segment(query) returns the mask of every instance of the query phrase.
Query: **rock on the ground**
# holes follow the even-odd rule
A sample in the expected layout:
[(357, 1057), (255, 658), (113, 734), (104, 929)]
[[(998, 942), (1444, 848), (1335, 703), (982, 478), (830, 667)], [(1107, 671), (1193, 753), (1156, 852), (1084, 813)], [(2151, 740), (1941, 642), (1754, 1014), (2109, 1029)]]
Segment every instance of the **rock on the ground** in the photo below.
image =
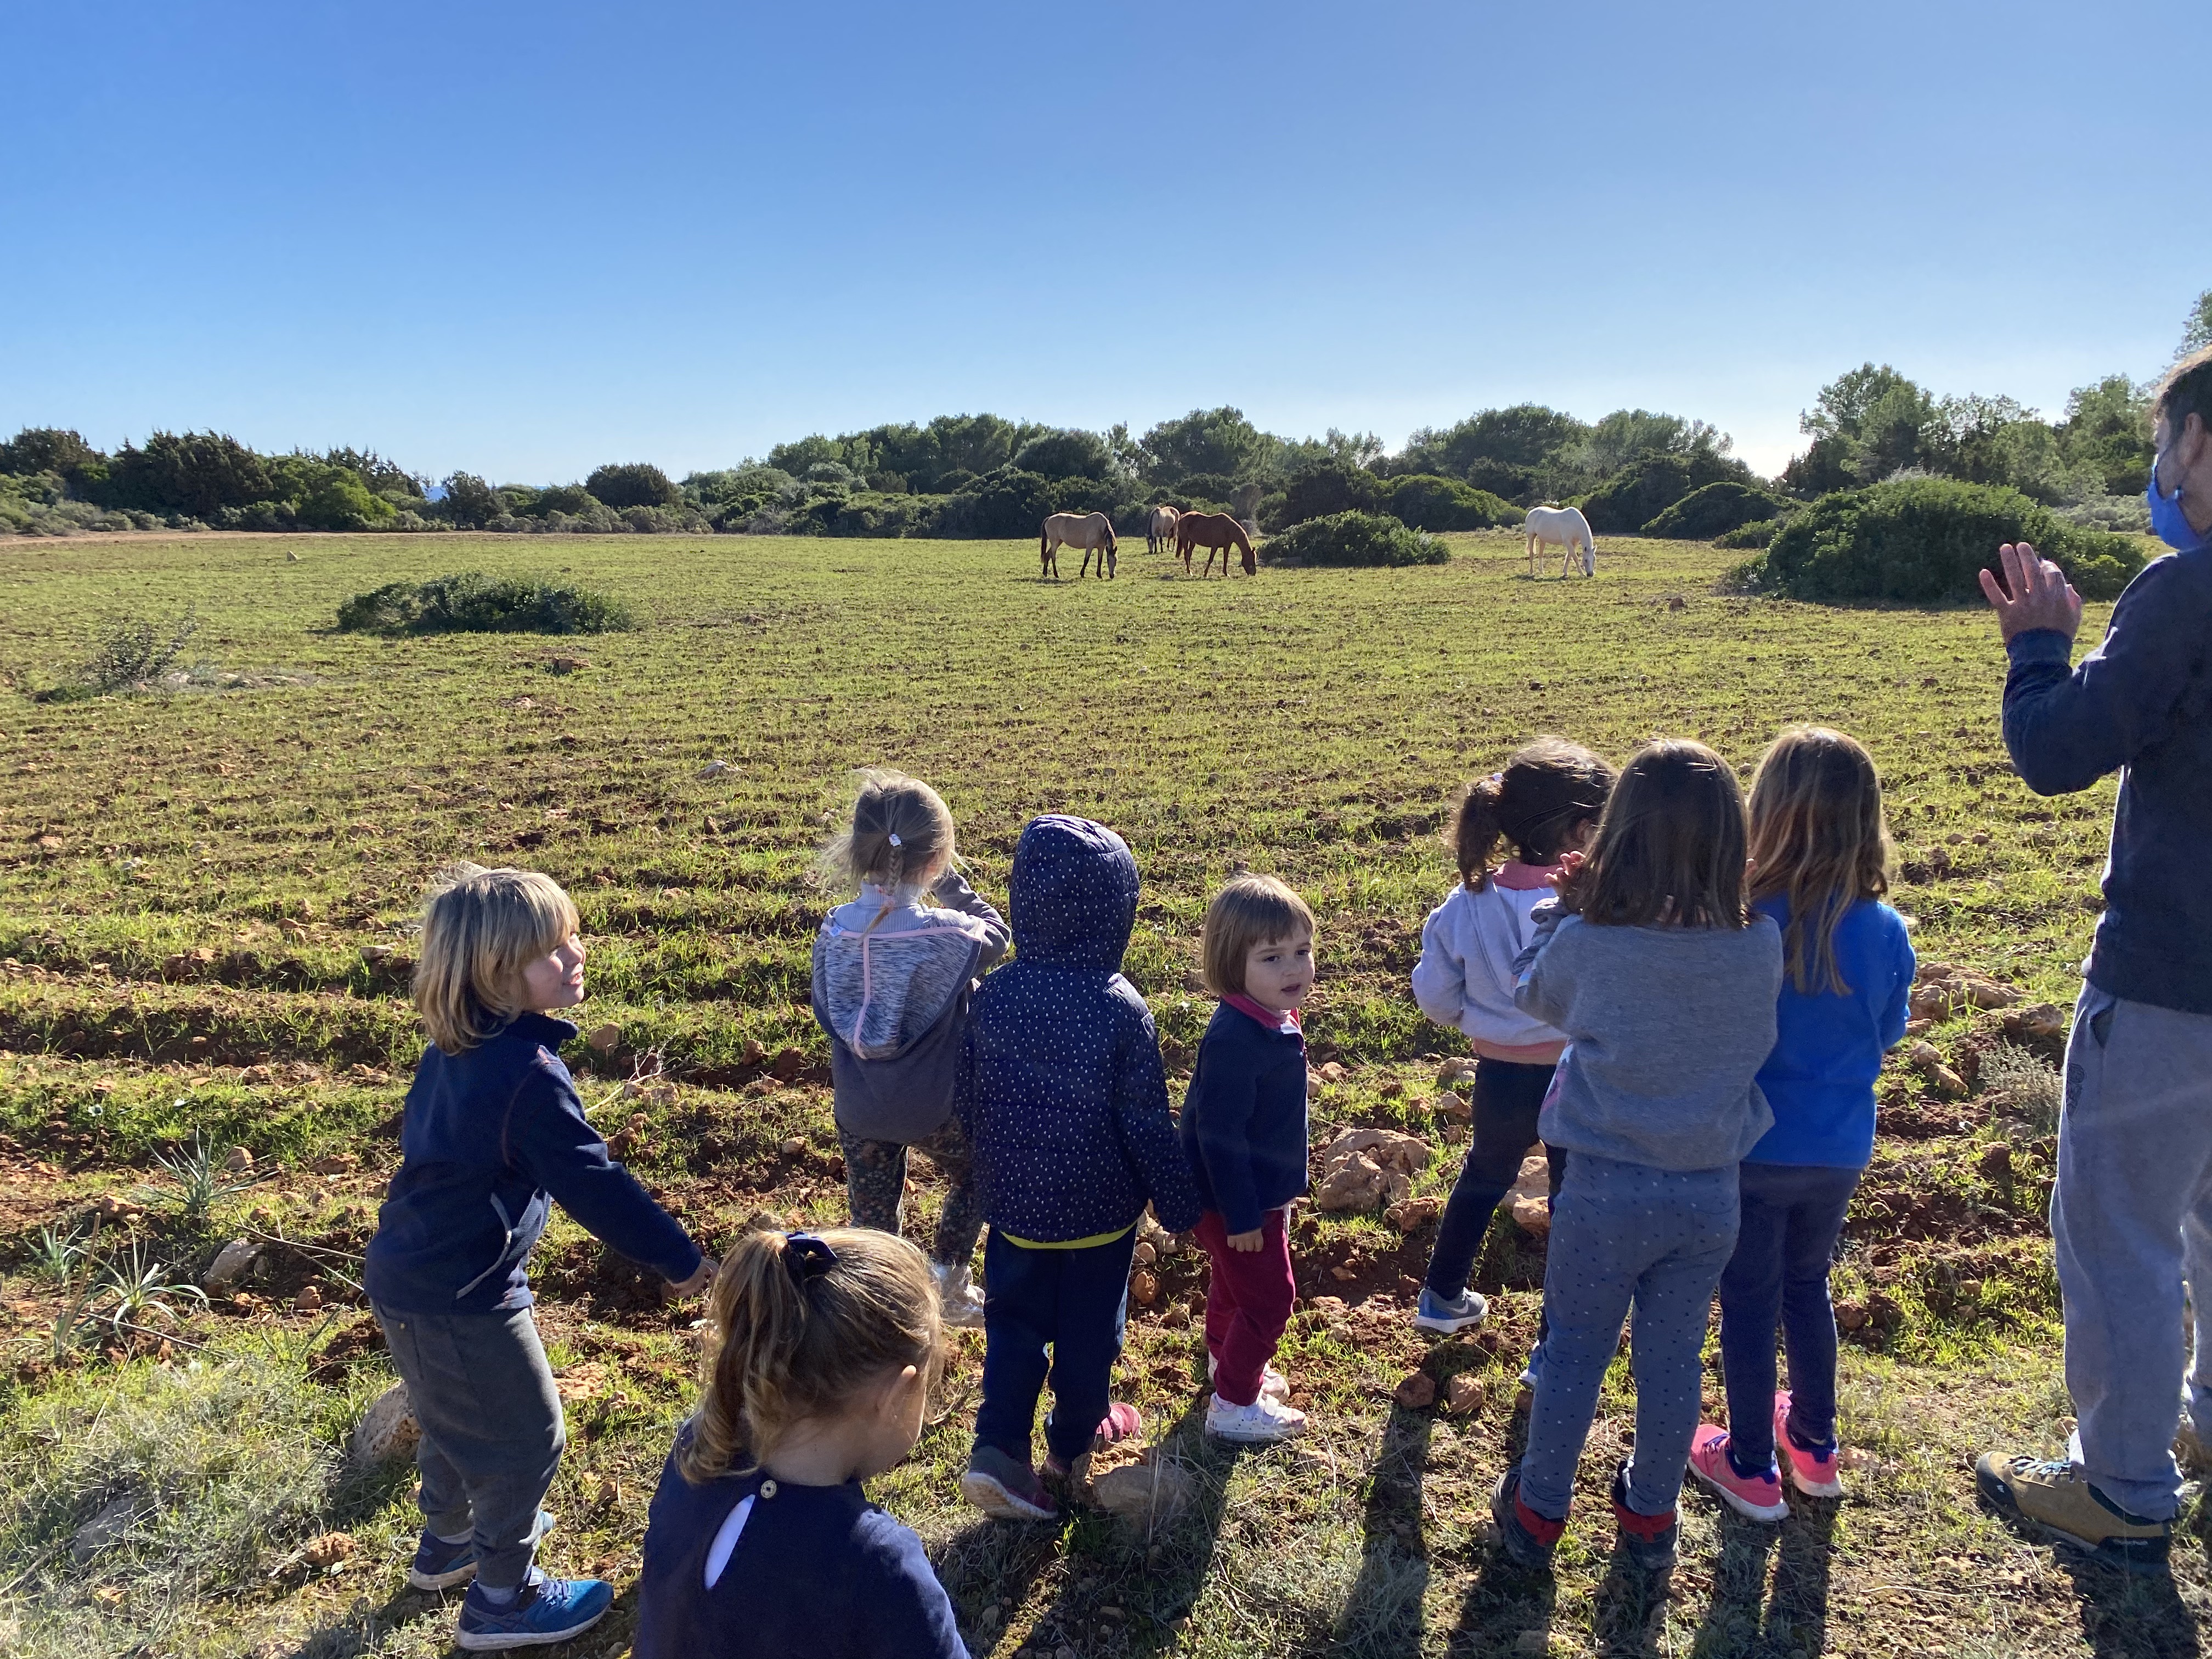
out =
[(376, 1465), (412, 1455), (422, 1436), (404, 1383), (396, 1383), (368, 1407), (349, 1440), (349, 1450), (356, 1462), (365, 1465)]
[(1436, 1218), (1443, 1207), (1443, 1200), (1432, 1195), (1418, 1198), (1407, 1197), (1389, 1206), (1385, 1218), (1389, 1224), (1401, 1232), (1412, 1232)]
[(1174, 1463), (1149, 1462), (1117, 1468), (1093, 1479), (1091, 1488), (1097, 1503), (1109, 1512), (1136, 1525), (1168, 1525), (1178, 1519), (1194, 1497), (1195, 1483), (1188, 1473)]
[(82, 1568), (125, 1534), (137, 1515), (142, 1499), (137, 1492), (129, 1492), (110, 1500), (75, 1531), (70, 1542), (72, 1562)]
[(1133, 1273), (1129, 1281), (1129, 1295), (1139, 1306), (1149, 1308), (1158, 1301), (1160, 1291), (1159, 1281), (1152, 1273), (1140, 1269)]
[(302, 1548), (301, 1558), (310, 1567), (325, 1569), (352, 1555), (356, 1548), (356, 1540), (350, 1534), (342, 1532), (331, 1532), (314, 1537)]
[(620, 1044), (621, 1030), (619, 1024), (611, 1022), (603, 1024), (591, 1031), (586, 1037), (587, 1045), (593, 1052), (603, 1054), (610, 1054)]
[(1399, 1407), (1409, 1410), (1422, 1409), (1432, 1404), (1437, 1397), (1437, 1389), (1435, 1379), (1425, 1372), (1415, 1371), (1403, 1377), (1393, 1391), (1393, 1399)]
[(1477, 1061), (1474, 1056), (1457, 1056), (1445, 1060), (1436, 1075), (1436, 1085), (1441, 1089), (1452, 1089), (1463, 1081), (1471, 1081), (1476, 1073)]
[(237, 1285), (249, 1274), (259, 1257), (260, 1247), (248, 1239), (239, 1238), (224, 1244), (203, 1279), (203, 1288), (210, 1292), (228, 1290)]
[(1408, 1194), (1412, 1176), (1428, 1164), (1433, 1155), (1426, 1144), (1410, 1135), (1384, 1129), (1355, 1128), (1341, 1132), (1322, 1153), (1322, 1172), (1314, 1189), (1314, 1203), (1322, 1211), (1369, 1210), (1396, 1204)]
[(1467, 1373), (1458, 1373), (1449, 1378), (1445, 1388), (1444, 1403), (1447, 1411), (1457, 1414), (1465, 1414), (1480, 1411), (1484, 1402), (1486, 1391), (1480, 1380)]

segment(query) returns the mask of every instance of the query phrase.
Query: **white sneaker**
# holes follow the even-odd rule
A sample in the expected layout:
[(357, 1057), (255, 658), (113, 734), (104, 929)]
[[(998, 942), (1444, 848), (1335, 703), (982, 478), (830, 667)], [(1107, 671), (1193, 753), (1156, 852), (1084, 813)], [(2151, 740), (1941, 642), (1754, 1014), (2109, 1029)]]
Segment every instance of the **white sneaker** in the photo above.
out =
[(966, 1265), (951, 1266), (933, 1262), (932, 1272), (939, 1296), (944, 1322), (951, 1327), (981, 1328), (984, 1322), (984, 1299), (971, 1285), (969, 1269)]
[[(1291, 1386), (1286, 1376), (1269, 1364), (1264, 1368), (1261, 1389), (1261, 1396), (1287, 1403), (1291, 1392)], [(1218, 1361), (1209, 1353), (1208, 1370), (1209, 1382), (1214, 1382), (1218, 1375)]]
[(1307, 1426), (1307, 1415), (1263, 1394), (1249, 1406), (1233, 1405), (1215, 1394), (1208, 1402), (1205, 1428), (1207, 1434), (1234, 1443), (1257, 1444), (1280, 1443), (1304, 1432)]

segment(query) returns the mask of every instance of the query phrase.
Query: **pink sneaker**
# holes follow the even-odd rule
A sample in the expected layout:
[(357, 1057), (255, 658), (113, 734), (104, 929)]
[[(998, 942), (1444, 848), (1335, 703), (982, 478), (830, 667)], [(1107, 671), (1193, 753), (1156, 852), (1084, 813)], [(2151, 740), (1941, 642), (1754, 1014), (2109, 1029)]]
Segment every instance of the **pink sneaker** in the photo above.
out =
[(1788, 1472), (1790, 1481), (1804, 1495), (1818, 1498), (1840, 1498), (1844, 1491), (1839, 1476), (1839, 1446), (1832, 1446), (1824, 1451), (1806, 1451), (1792, 1444), (1785, 1423), (1791, 1406), (1791, 1393), (1786, 1390), (1777, 1392), (1774, 1408), (1775, 1437), (1778, 1458)]
[(1770, 1472), (1749, 1480), (1736, 1474), (1727, 1457), (1728, 1431), (1711, 1425), (1700, 1425), (1694, 1437), (1687, 1471), (1740, 1514), (1756, 1522), (1772, 1522), (1786, 1518), (1788, 1509), (1778, 1474)]

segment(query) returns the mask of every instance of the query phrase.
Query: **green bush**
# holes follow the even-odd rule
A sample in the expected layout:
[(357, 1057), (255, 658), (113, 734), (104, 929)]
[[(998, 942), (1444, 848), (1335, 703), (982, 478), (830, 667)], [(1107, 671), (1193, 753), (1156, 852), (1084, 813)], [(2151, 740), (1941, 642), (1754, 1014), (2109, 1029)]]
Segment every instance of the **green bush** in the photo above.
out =
[(585, 480), (584, 489), (592, 497), (617, 510), (636, 507), (660, 507), (678, 506), (683, 500), (682, 492), (660, 468), (647, 463), (611, 464), (599, 467)]
[(2114, 599), (2144, 562), (2141, 546), (2130, 538), (2068, 523), (2014, 489), (1921, 477), (1824, 495), (1781, 528), (1746, 580), (1759, 589), (1808, 600), (1889, 599), (1925, 604), (1969, 601), (1979, 598), (1978, 571), (1995, 568), (2000, 544), (2026, 540), (2060, 566), (2085, 599)]
[(611, 596), (575, 585), (523, 578), (493, 578), (478, 572), (462, 572), (422, 582), (395, 582), (346, 600), (338, 607), (337, 629), (392, 635), (424, 635), (450, 632), (525, 632), (559, 635), (622, 631), (635, 626), (631, 611)]
[[(1336, 457), (1318, 459), (1297, 468), (1285, 483), (1281, 521), (1291, 525), (1354, 511), (1370, 511), (1381, 505), (1384, 483), (1365, 470)], [(1227, 481), (1186, 480), (1188, 488), (1204, 483)], [(1227, 499), (1230, 492), (1223, 491), (1220, 498)]]
[(1703, 540), (1711, 539), (1753, 522), (1781, 518), (1796, 505), (1768, 491), (1734, 481), (1722, 481), (1702, 486), (1662, 512), (1644, 526), (1642, 533), (1656, 537)]
[(1352, 511), (1307, 520), (1270, 539), (1265, 546), (1268, 562), (1328, 566), (1380, 567), (1443, 563), (1451, 556), (1446, 544), (1437, 537), (1411, 528), (1391, 515)]
[(1413, 528), (1438, 532), (1481, 529), (1521, 523), (1525, 513), (1498, 495), (1455, 480), (1435, 475), (1412, 474), (1389, 480), (1385, 506), (1393, 515)]
[(1717, 548), (1724, 550), (1763, 549), (1768, 546), (1784, 522), (1779, 517), (1745, 524), (1714, 538), (1713, 544)]
[(1750, 476), (1743, 463), (1705, 451), (1649, 455), (1620, 470), (1579, 503), (1594, 532), (1601, 534), (1632, 534), (1693, 491), (1709, 484), (1723, 481), (1747, 482)]

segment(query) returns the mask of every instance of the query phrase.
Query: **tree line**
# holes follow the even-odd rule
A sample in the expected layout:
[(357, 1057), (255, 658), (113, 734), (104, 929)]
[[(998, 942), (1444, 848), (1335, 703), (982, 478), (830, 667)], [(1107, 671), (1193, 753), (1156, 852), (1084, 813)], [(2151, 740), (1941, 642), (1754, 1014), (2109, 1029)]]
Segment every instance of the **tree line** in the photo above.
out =
[[(2012, 488), (2069, 520), (2106, 529), (2141, 527), (2142, 482), (2150, 462), (2148, 386), (2117, 374), (2074, 391), (2056, 419), (2004, 396), (1939, 395), (1889, 366), (1867, 362), (1824, 386), (1800, 422), (1808, 446), (1772, 479), (1758, 477), (1712, 424), (1678, 415), (1621, 409), (1589, 422), (1536, 403), (1480, 410), (1449, 427), (1421, 428), (1393, 453), (1375, 435), (1335, 430), (1296, 441), (1260, 429), (1236, 407), (1198, 410), (1144, 431), (1060, 428), (981, 413), (799, 438), (732, 467), (674, 477), (650, 462), (608, 464), (569, 483), (497, 483), (462, 471), (434, 483), (369, 450), (261, 454), (222, 433), (159, 433), (105, 454), (70, 429), (27, 428), (0, 447), (0, 531), (38, 535), (133, 528), (358, 531), (459, 529), (520, 532), (597, 532), (977, 537), (1027, 536), (1053, 511), (1105, 511), (1133, 534), (1156, 502), (1234, 513), (1270, 532), (1350, 509), (1382, 513), (1430, 532), (1513, 524), (1528, 505), (1557, 501), (1580, 504), (1599, 532), (1740, 537), (1753, 546), (1806, 502), (1836, 490), (1923, 475)], [(2212, 343), (2212, 289), (2191, 307), (2182, 349)]]

